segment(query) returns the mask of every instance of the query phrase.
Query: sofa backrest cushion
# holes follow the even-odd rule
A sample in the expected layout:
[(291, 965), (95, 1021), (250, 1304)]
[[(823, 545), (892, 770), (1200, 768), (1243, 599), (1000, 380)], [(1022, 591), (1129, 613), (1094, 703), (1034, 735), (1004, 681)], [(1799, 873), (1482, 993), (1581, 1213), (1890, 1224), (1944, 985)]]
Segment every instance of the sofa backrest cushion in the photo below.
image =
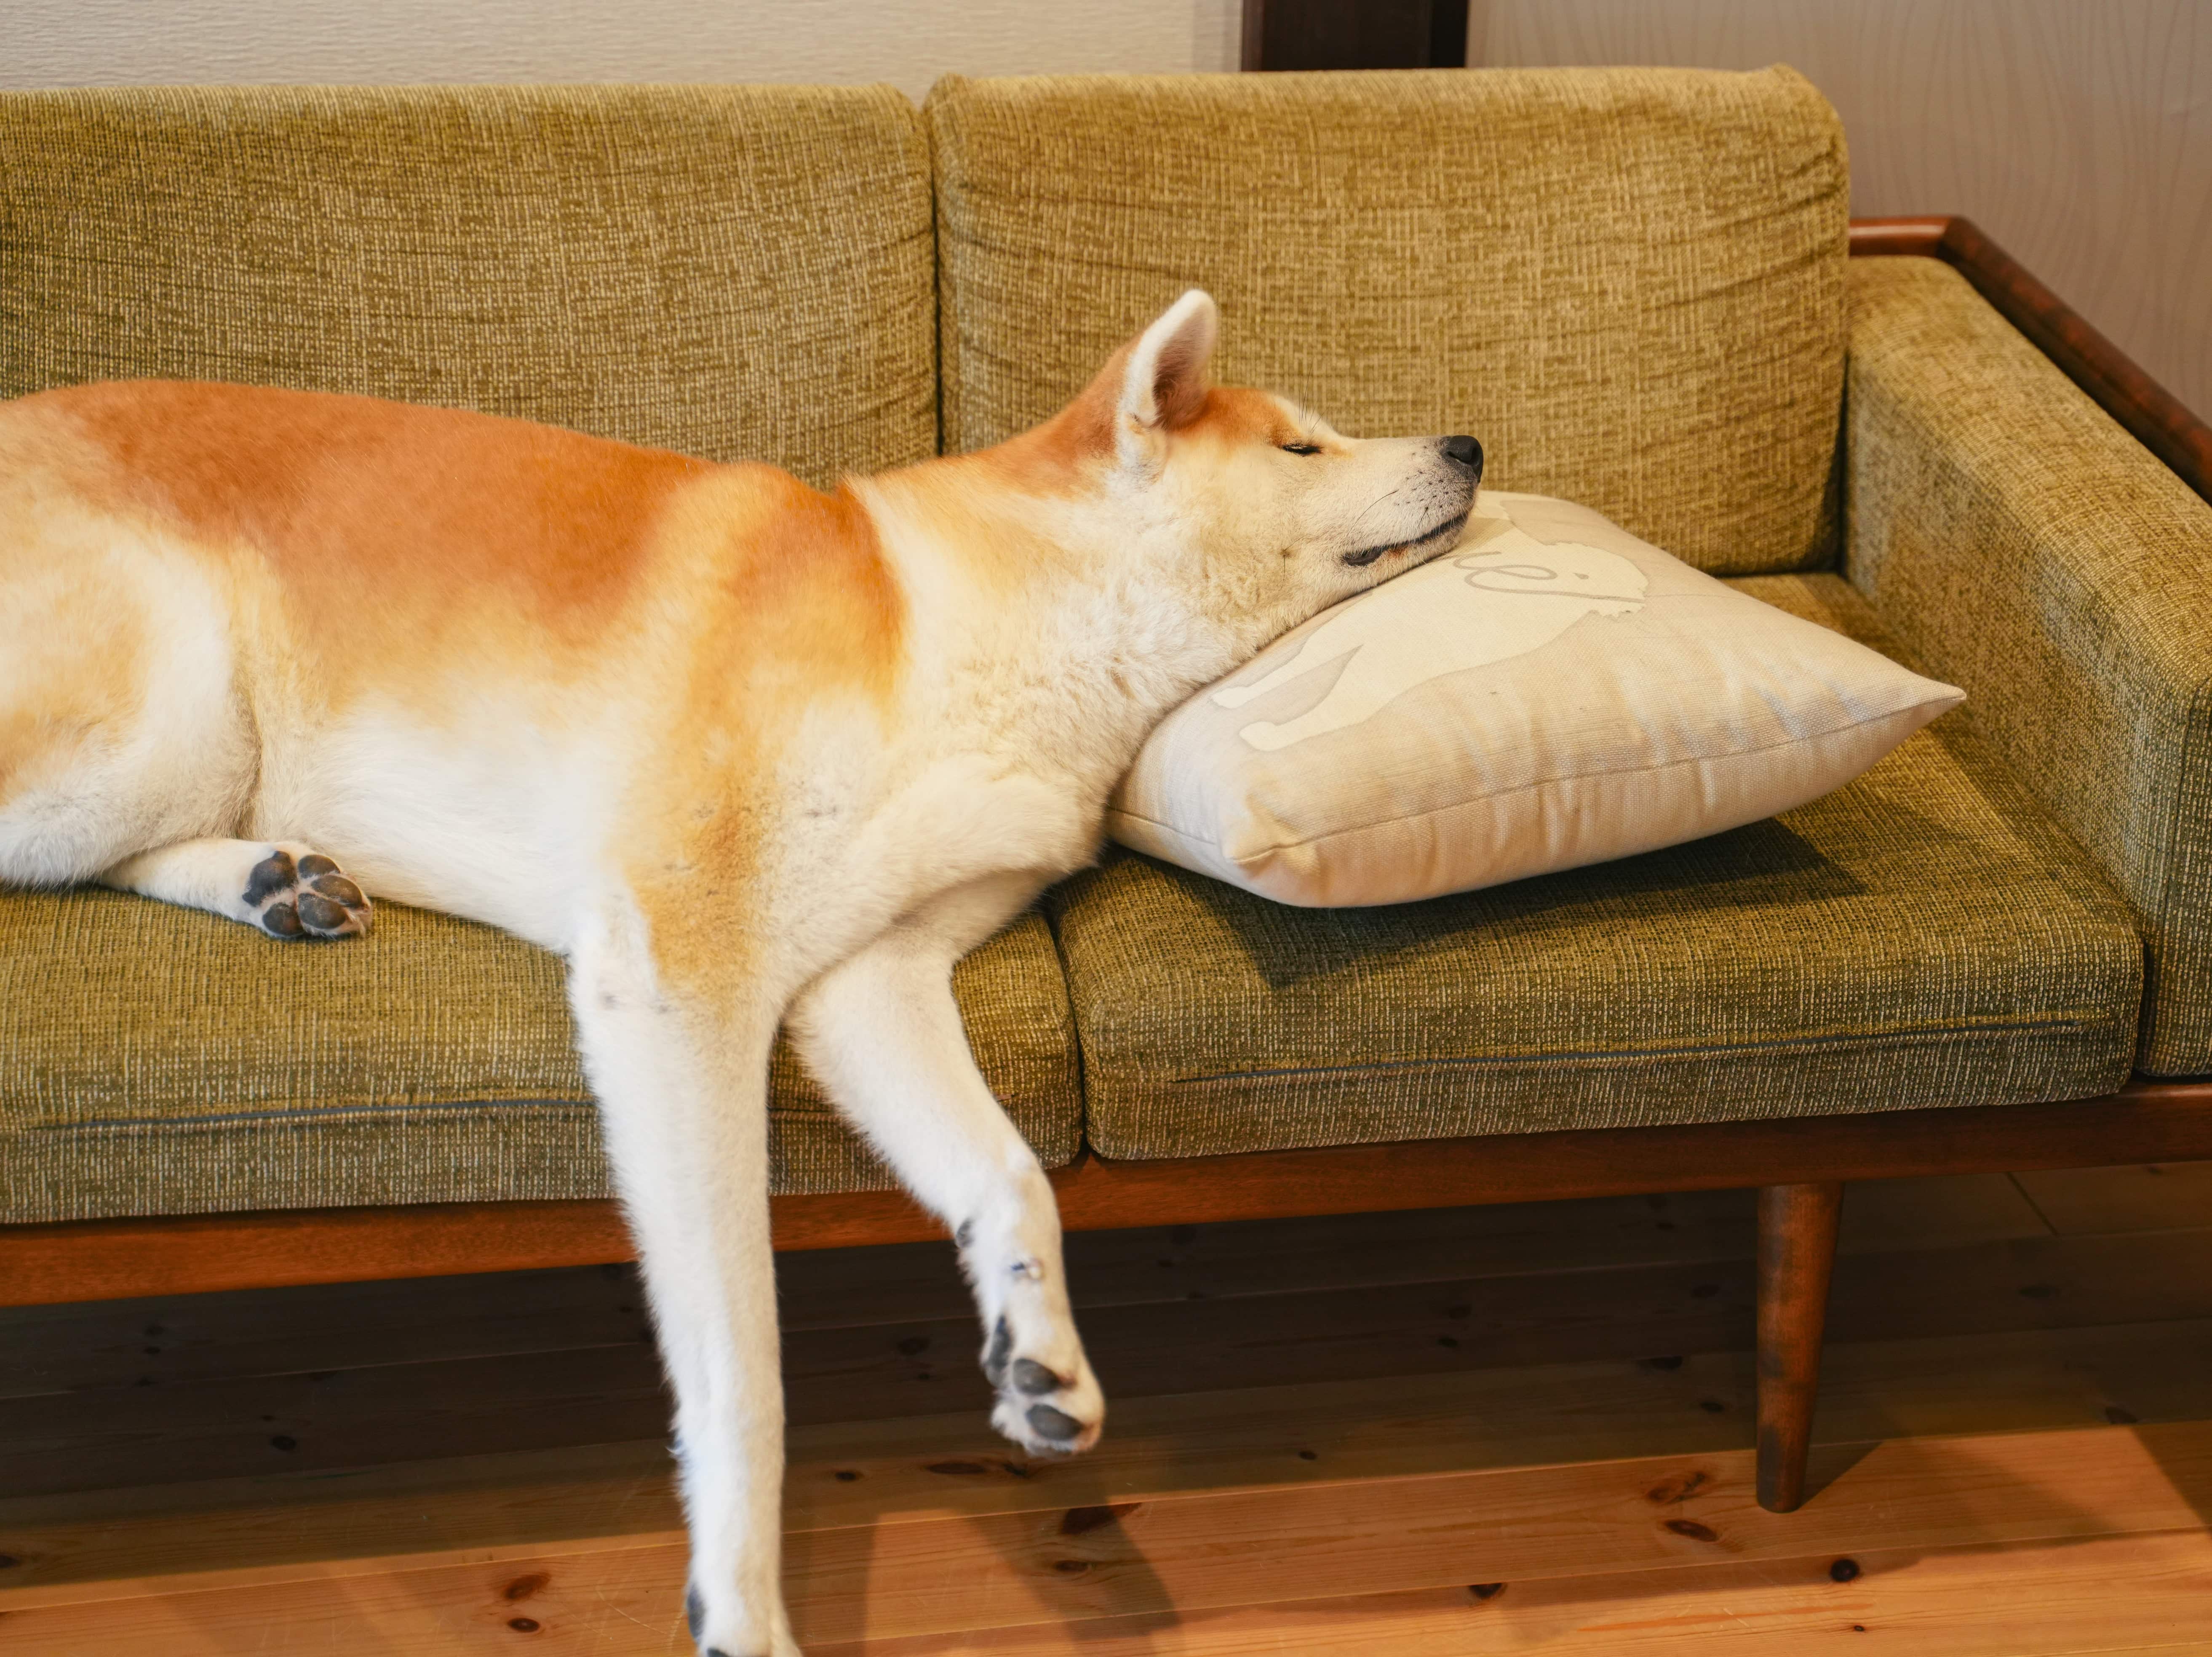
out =
[(327, 389), (481, 409), (709, 457), (774, 460), (813, 482), (926, 457), (936, 449), (933, 261), (927, 151), (916, 112), (894, 88), (474, 87), (420, 88), (158, 88), (0, 94), (0, 396), (107, 377), (188, 377)]
[(1802, 76), (1778, 67), (1750, 75), (1645, 68), (942, 81), (925, 108), (937, 165), (945, 444), (954, 452), (992, 444), (1052, 413), (1111, 351), (1189, 284), (1207, 287), (1224, 307), (1221, 375), (1291, 394), (1356, 435), (1470, 432), (1484, 442), (1496, 485), (1578, 500), (1699, 568), (1726, 574), (1808, 568), (1831, 561), (1843, 362), (1848, 179), (1843, 132), (1834, 112)]

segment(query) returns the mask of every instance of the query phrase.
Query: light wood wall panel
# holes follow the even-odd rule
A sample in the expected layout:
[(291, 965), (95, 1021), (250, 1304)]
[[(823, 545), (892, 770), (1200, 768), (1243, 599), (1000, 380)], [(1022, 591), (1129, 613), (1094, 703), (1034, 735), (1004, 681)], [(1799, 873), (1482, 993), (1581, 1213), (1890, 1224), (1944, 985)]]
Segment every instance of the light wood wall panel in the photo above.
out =
[(1647, 64), (1739, 69), (1787, 62), (1816, 82), (1842, 112), (1850, 145), (1856, 214), (1960, 212), (1972, 219), (2200, 415), (2212, 416), (2212, 0), (1473, 0), (1469, 62), (1493, 65)]

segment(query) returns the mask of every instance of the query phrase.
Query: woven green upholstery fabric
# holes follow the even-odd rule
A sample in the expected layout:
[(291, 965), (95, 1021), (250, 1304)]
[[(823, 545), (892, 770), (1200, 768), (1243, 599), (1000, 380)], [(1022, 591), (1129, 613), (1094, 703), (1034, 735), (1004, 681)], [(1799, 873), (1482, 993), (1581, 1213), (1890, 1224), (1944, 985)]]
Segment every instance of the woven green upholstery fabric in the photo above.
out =
[(2212, 1074), (2212, 508), (2121, 428), (1944, 264), (1898, 257), (1854, 261), (1848, 414), (1848, 576), (1871, 598), (1905, 661), (1965, 688), (1994, 744), (2132, 904), (2149, 954), (2139, 1067), (2165, 1076)]
[[(604, 1196), (610, 1192), (595, 1118), (574, 1057), (559, 960), (495, 931), (438, 914), (385, 905), (369, 938), (332, 945), (278, 944), (240, 925), (133, 896), (87, 889), (58, 894), (0, 893), (0, 1223), (295, 1207)], [(1080, 1144), (1079, 1077), (1065, 985), (1045, 922), (1030, 913), (961, 963), (954, 982), (978, 1063), (1018, 1126), (1049, 1164), (1065, 1163)], [(772, 1062), (771, 1118), (775, 1188), (782, 1192), (857, 1189), (890, 1184), (887, 1172), (842, 1123), (785, 1045)]]
[(0, 94), (0, 397), (100, 378), (165, 377), (274, 384), (476, 408), (714, 458), (772, 460), (815, 483), (924, 458), (936, 450), (934, 265), (928, 155), (916, 112), (895, 89), (718, 87), (302, 88), (270, 87)]
[[(1314, 910), (1282, 907), (1181, 870), (1125, 853), (1058, 889), (1052, 901), (1084, 1053), (1089, 1140), (1108, 1157), (1164, 1157), (1328, 1144), (2087, 1097), (2110, 1091), (2129, 1075), (2141, 989), (2142, 947), (2124, 906), (1989, 752), (1968, 707), (1911, 738), (1858, 782), (1784, 816), (1664, 852), (1430, 902), (1370, 909)], [(1754, 595), (1881, 645), (1868, 606), (1836, 575), (1784, 575), (1745, 583)]]
[(1833, 564), (1832, 475), (1842, 385), (1848, 179), (1841, 124), (1818, 92), (1787, 69), (1743, 74), (1637, 69), (945, 80), (925, 106), (938, 168), (945, 447), (953, 452), (991, 444), (1047, 416), (1187, 284), (1207, 287), (1224, 309), (1220, 377), (1293, 395), (1355, 435), (1470, 432), (1484, 441), (1493, 484), (1578, 499), (1700, 568), (1729, 574)]

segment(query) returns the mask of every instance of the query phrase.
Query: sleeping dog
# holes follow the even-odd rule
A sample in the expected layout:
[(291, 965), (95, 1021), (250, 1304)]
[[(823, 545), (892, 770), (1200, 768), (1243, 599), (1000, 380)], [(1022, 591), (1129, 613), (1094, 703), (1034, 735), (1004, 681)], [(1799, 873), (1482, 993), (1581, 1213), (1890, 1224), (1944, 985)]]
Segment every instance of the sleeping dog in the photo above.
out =
[(348, 938), (369, 928), (372, 895), (495, 924), (566, 956), (574, 1021), (672, 1381), (691, 1554), (691, 1631), (718, 1657), (796, 1653), (778, 1588), (782, 1417), (769, 1219), (766, 1059), (782, 1022), (848, 1120), (955, 1235), (980, 1308), (997, 1429), (1033, 1454), (1074, 1453), (1097, 1441), (1104, 1406), (1071, 1316), (1051, 1187), (974, 1066), (949, 986), (952, 963), (1097, 851), (1106, 796), (1159, 717), (1308, 616), (1453, 545), (1478, 491), (1481, 452), (1467, 436), (1352, 441), (1282, 398), (1210, 383), (1217, 307), (1193, 289), (1132, 341), (1051, 421), (995, 448), (814, 489), (771, 466), (709, 463), (482, 415), (330, 395), (166, 381), (86, 385), (0, 405), (0, 881), (29, 887), (91, 881), (219, 914), (283, 940)]

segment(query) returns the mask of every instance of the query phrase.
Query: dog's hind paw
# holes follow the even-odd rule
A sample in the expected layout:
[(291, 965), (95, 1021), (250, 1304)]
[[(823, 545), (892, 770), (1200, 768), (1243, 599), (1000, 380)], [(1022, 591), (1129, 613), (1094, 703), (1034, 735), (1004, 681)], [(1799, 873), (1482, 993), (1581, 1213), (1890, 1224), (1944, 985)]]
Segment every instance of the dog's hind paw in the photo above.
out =
[(1103, 1429), (1104, 1403), (1100, 1387), (1079, 1350), (1073, 1363), (1058, 1369), (1030, 1357), (1013, 1356), (1016, 1344), (1005, 1316), (998, 1320), (983, 1357), (985, 1374), (1000, 1393), (990, 1419), (996, 1431), (1031, 1454), (1042, 1456), (1066, 1456), (1088, 1450), (1097, 1442)]
[(370, 930), (374, 907), (357, 884), (327, 855), (275, 846), (249, 872), (241, 900), (257, 924), (270, 935), (277, 938), (336, 940), (359, 936)]

